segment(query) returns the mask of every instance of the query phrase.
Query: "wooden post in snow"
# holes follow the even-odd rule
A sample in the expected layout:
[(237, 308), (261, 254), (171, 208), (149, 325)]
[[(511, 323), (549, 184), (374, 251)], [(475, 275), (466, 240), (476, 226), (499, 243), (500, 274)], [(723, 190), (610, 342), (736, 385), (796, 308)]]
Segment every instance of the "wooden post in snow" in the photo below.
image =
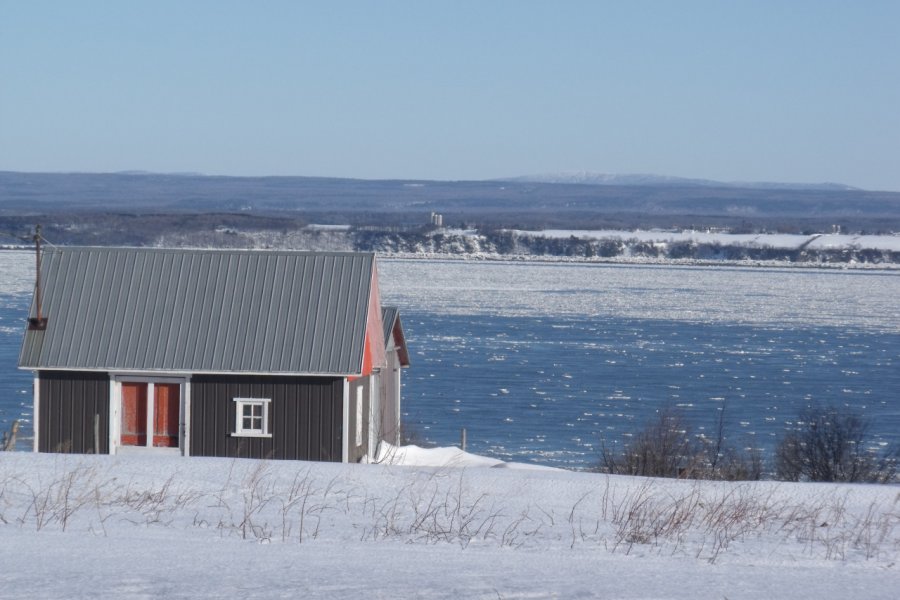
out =
[(466, 452), (467, 442), (467, 433), (466, 428), (462, 428), (461, 431), (461, 449)]
[(93, 436), (94, 455), (99, 454), (99, 448), (100, 444), (99, 435), (99, 429), (100, 431), (99, 422), (100, 418), (99, 414), (95, 414), (93, 421), (93, 430), (94, 438)]
[(9, 433), (4, 432), (3, 437), (2, 444), (0, 444), (0, 450), (5, 451), (12, 451), (15, 447), (18, 429), (19, 427), (19, 420), (14, 420)]

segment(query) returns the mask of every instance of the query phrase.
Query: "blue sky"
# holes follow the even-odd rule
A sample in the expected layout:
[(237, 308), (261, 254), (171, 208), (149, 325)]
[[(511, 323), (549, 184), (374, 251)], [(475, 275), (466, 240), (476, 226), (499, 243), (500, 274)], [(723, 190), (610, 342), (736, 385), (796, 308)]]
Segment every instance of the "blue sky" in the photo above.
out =
[(580, 1), (252, 2), (202, 1), (56, 2), (0, 0), (0, 170), (49, 171), (188, 171), (232, 175), (298, 175), (373, 178), (474, 179), (562, 171), (660, 174), (734, 181), (839, 182), (870, 189), (900, 190), (900, 1)]

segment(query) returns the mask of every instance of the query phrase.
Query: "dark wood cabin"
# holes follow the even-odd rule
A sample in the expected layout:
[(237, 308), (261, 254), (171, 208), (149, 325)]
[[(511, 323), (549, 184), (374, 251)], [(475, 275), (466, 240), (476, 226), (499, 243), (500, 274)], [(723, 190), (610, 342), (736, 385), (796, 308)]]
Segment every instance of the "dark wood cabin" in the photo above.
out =
[(375, 254), (361, 253), (72, 247), (46, 249), (18, 366), (34, 372), (34, 451), (85, 453), (161, 452), (187, 455), (355, 462), (373, 457), (381, 440), (396, 444), (400, 435), (400, 372), (410, 361), (397, 308), (380, 306)]

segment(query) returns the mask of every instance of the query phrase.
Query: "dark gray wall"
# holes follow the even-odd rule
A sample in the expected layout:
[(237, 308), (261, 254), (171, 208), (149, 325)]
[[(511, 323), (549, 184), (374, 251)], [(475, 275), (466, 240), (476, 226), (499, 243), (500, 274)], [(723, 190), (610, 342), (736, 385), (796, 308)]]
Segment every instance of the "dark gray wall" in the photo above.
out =
[(99, 453), (108, 453), (109, 425), (109, 393), (110, 383), (109, 374), (103, 373), (40, 371), (39, 379), (38, 451), (43, 452), (94, 453), (94, 416), (99, 414)]
[[(191, 378), (190, 451), (191, 456), (208, 456), (328, 461), (340, 461), (342, 457), (342, 412), (343, 384), (341, 378), (281, 377), (257, 376), (214, 376), (198, 375)], [(271, 438), (233, 437), (235, 421), (235, 397), (271, 398), (269, 419)]]

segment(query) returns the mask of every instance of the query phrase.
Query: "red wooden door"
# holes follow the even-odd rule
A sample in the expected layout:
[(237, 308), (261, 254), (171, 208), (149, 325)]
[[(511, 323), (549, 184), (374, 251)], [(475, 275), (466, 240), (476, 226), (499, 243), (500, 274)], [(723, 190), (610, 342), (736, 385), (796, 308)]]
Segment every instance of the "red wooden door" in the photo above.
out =
[(154, 384), (154, 413), (153, 446), (158, 447), (179, 447), (180, 386), (176, 384), (160, 384)]
[(121, 442), (122, 446), (146, 446), (147, 424), (147, 383), (123, 382), (121, 386), (122, 403)]

